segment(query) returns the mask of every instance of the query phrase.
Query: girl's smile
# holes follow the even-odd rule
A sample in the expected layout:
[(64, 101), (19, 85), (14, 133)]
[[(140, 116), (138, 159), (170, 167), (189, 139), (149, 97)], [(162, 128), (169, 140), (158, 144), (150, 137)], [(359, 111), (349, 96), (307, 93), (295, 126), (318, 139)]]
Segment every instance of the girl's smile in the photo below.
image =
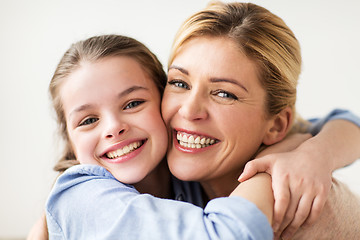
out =
[(106, 161), (113, 163), (120, 163), (126, 161), (131, 158), (134, 157), (141, 152), (142, 148), (146, 142), (147, 138), (142, 140), (129, 140), (116, 144), (113, 146), (111, 146), (109, 150), (106, 150), (106, 153), (102, 155), (102, 158)]
[(135, 59), (124, 56), (102, 58), (94, 62), (83, 61), (77, 69), (68, 76), (61, 87), (60, 93), (66, 120), (68, 134), (77, 159), (82, 164), (93, 164), (102, 166), (114, 175), (121, 182), (131, 184), (139, 182), (155, 169), (165, 155), (168, 139), (166, 129), (160, 113), (160, 93), (154, 82), (143, 69)]

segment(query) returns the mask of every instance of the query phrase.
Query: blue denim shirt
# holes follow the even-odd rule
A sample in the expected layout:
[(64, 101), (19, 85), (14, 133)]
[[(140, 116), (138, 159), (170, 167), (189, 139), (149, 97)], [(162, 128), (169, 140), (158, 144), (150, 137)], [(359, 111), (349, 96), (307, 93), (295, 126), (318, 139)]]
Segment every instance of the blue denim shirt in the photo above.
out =
[[(84, 239), (88, 240), (95, 239), (152, 239), (156, 240), (167, 239), (265, 239), (272, 239), (273, 235), (271, 227), (265, 216), (254, 204), (240, 197), (217, 198), (210, 201), (204, 209), (189, 203), (173, 200), (157, 198), (147, 194), (141, 194), (134, 188), (118, 181), (103, 167), (92, 165), (78, 165), (68, 169), (57, 180), (46, 204), (46, 215), (50, 239), (70, 239), (79, 240)], [(182, 196), (183, 200), (187, 200), (187, 194), (191, 192), (200, 195), (200, 191), (192, 190), (193, 185), (179, 181), (174, 186), (177, 197)]]

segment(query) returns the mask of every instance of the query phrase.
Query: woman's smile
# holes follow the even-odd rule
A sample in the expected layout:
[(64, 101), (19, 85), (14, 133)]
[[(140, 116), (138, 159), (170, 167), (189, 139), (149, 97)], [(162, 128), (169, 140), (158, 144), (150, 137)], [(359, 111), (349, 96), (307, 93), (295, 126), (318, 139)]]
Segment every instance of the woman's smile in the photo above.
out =
[(180, 130), (174, 130), (173, 134), (175, 147), (179, 150), (185, 152), (198, 152), (201, 150), (205, 150), (204, 148), (210, 147), (211, 146), (219, 142), (219, 140), (218, 139), (193, 132), (189, 132), (184, 130), (178, 131)]

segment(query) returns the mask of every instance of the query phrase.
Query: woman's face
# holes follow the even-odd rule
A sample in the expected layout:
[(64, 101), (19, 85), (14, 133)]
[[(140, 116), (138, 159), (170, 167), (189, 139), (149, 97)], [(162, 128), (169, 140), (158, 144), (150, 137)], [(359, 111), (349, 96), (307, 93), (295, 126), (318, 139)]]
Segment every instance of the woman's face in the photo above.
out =
[(70, 140), (78, 161), (82, 164), (93, 164), (102, 166), (112, 173), (120, 181), (131, 184), (139, 182), (153, 170), (163, 158), (167, 148), (166, 144), (168, 140), (166, 128), (160, 113), (160, 94), (155, 84), (136, 61), (129, 57), (106, 57), (95, 62), (83, 62), (80, 67), (67, 78), (61, 87), (60, 95), (63, 105)]
[(245, 163), (250, 159), (262, 143), (270, 122), (266, 117), (264, 108), (265, 92), (259, 82), (255, 63), (245, 56), (231, 39), (224, 38), (199, 37), (185, 43), (169, 67), (168, 82), (163, 96), (162, 107), (163, 118), (171, 135), (170, 144), (167, 158), (171, 172), (180, 179), (185, 180), (203, 181), (226, 176), (232, 177), (240, 175)]

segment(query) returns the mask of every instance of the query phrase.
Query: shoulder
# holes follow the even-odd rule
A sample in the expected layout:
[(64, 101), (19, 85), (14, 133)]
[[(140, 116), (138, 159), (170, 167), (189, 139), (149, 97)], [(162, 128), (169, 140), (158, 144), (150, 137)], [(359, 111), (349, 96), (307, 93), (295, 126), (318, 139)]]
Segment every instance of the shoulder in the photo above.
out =
[[(119, 193), (127, 194), (132, 193), (138, 194), (137, 190), (133, 186), (121, 183), (116, 179), (104, 167), (93, 165), (76, 165), (66, 170), (63, 174), (58, 177), (48, 198), (47, 207), (50, 207), (56, 205), (63, 205), (69, 202), (74, 202), (79, 203), (83, 202), (90, 204), (94, 201), (100, 201), (103, 199), (98, 196), (106, 196), (106, 199), (116, 198)], [(86, 201), (84, 201), (84, 196), (86, 196)]]

